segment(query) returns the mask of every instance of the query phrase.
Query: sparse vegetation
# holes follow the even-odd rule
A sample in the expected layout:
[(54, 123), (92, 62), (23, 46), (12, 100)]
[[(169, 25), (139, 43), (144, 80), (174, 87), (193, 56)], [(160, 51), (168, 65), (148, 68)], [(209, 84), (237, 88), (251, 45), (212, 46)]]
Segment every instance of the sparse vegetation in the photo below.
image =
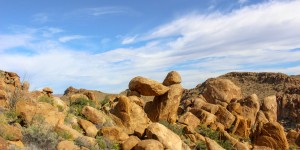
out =
[(96, 138), (98, 145), (100, 149), (107, 149), (116, 150), (120, 150), (120, 146), (119, 144), (104, 138), (101, 136), (97, 136)]
[(184, 134), (183, 128), (174, 124), (169, 123), (167, 120), (160, 120), (159, 123), (165, 126), (169, 129), (175, 133), (180, 136)]
[(44, 96), (39, 97), (38, 101), (40, 102), (44, 102), (49, 103), (49, 104), (54, 105), (53, 98), (43, 95)]
[(88, 105), (89, 106), (94, 107), (96, 106), (94, 102), (88, 99), (82, 98), (77, 98), (75, 101), (70, 104), (70, 113), (74, 114), (75, 115), (80, 117), (84, 117), (81, 113), (82, 110), (84, 106)]

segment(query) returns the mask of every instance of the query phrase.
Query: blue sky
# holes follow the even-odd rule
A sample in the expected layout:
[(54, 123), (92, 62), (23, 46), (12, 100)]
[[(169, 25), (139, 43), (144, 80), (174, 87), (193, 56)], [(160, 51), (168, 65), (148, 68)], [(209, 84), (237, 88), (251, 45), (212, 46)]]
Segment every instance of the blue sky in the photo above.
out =
[(203, 1), (195, 0), (153, 1), (149, 2), (137, 0), (126, 1), (122, 0), (107, 1), (101, 0), (91, 0), (87, 1), (77, 0), (60, 1), (56, 0), (47, 1), (33, 0), (22, 1), (16, 0), (0, 0), (0, 69), (19, 73), (22, 79), (27, 80), (31, 83), (31, 90), (38, 90), (48, 86), (53, 88), (55, 93), (62, 93), (69, 86), (80, 88), (94, 89), (106, 92), (117, 93), (126, 89), (130, 80), (136, 76), (143, 76), (162, 81), (167, 73), (172, 70), (176, 70), (181, 73), (183, 80), (183, 87), (192, 88), (209, 77), (214, 77), (230, 71), (266, 71), (281, 72), (289, 74), (300, 74), (300, 1), (284, 0), (211, 0)]

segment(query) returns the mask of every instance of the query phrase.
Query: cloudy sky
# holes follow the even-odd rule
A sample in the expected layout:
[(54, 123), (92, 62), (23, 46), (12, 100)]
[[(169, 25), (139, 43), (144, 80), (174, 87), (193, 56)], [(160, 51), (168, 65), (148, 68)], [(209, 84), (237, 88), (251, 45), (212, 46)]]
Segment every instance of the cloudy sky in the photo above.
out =
[(154, 0), (150, 1), (132, 0), (127, 1), (121, 0), (90, 0), (86, 1), (78, 0), (22, 0), (0, 0), (0, 70), (17, 72), (23, 80), (28, 80), (31, 84), (31, 90), (38, 90), (47, 86), (52, 87), (55, 93), (62, 93), (69, 86), (80, 88), (95, 89), (105, 92), (116, 93), (126, 89), (130, 80), (136, 76), (143, 76), (162, 81), (167, 73), (172, 70), (176, 70), (182, 74), (184, 88), (190, 88), (194, 87), (199, 83), (210, 77), (214, 77), (230, 71), (267, 71), (282, 72), (288, 74), (300, 74), (300, 1), (284, 0), (204, 0), (182, 0), (164, 1)]

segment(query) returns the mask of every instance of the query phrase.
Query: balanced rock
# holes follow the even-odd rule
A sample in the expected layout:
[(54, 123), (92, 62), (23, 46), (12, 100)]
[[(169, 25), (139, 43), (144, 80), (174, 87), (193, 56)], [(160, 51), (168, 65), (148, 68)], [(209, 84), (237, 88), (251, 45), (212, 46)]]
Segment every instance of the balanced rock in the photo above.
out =
[(270, 147), (270, 148), (275, 149), (285, 150), (289, 149), (289, 145), (285, 134), (284, 129), (279, 123), (275, 122), (270, 122), (263, 125), (261, 124), (258, 125), (256, 130), (254, 134), (254, 139), (253, 141), (254, 145)]
[(227, 79), (221, 79), (217, 78), (219, 79), (210, 79), (205, 82), (205, 86), (206, 86), (205, 90), (203, 91), (203, 95), (206, 100), (210, 103), (212, 103), (216, 104), (218, 100), (219, 101), (229, 103), (233, 99), (241, 99), (242, 97), (242, 95), (241, 88), (237, 86), (231, 81)]
[(163, 82), (163, 85), (168, 86), (175, 84), (180, 84), (182, 80), (181, 81), (181, 77), (179, 73), (175, 71), (170, 71), (172, 72), (169, 72)]
[(164, 150), (164, 146), (159, 141), (151, 139), (145, 139), (147, 140), (143, 140), (138, 143), (134, 148), (134, 150)]
[(149, 125), (146, 131), (146, 133), (147, 137), (151, 139), (155, 139), (162, 143), (166, 149), (178, 150), (182, 150), (182, 142), (180, 137), (169, 129), (163, 125), (159, 123), (153, 123)]
[(154, 102), (148, 102), (145, 107), (145, 111), (150, 119), (152, 120), (150, 121), (156, 122), (160, 120), (166, 120), (171, 123), (172, 123), (176, 122), (178, 115), (177, 117), (177, 113), (180, 102), (182, 96), (183, 90), (182, 86), (179, 84), (174, 84), (170, 86), (170, 90), (166, 93), (165, 94), (160, 96), (156, 96), (153, 101)]
[(165, 94), (169, 89), (169, 88), (158, 82), (153, 80), (138, 76), (132, 79), (129, 84), (129, 88), (130, 90), (139, 92), (141, 95), (148, 96), (157, 96)]

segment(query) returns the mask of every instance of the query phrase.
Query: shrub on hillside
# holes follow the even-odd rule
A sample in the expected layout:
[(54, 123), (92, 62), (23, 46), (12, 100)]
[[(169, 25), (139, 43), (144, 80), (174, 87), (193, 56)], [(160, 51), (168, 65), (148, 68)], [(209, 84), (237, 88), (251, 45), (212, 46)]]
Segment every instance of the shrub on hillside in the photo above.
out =
[(172, 124), (170, 123), (166, 120), (160, 120), (159, 123), (165, 126), (169, 129), (175, 133), (180, 136), (184, 134), (183, 128), (179, 126), (175, 125), (177, 124)]
[(53, 98), (46, 96), (42, 96), (40, 97), (39, 97), (38, 101), (40, 102), (44, 102), (48, 103), (52, 105), (54, 105), (54, 103)]
[(72, 113), (77, 116), (84, 117), (81, 113), (82, 110), (84, 106), (89, 105), (87, 106), (95, 107), (95, 103), (92, 101), (88, 99), (82, 98), (78, 98), (73, 102), (71, 102), (70, 107), (70, 113)]

